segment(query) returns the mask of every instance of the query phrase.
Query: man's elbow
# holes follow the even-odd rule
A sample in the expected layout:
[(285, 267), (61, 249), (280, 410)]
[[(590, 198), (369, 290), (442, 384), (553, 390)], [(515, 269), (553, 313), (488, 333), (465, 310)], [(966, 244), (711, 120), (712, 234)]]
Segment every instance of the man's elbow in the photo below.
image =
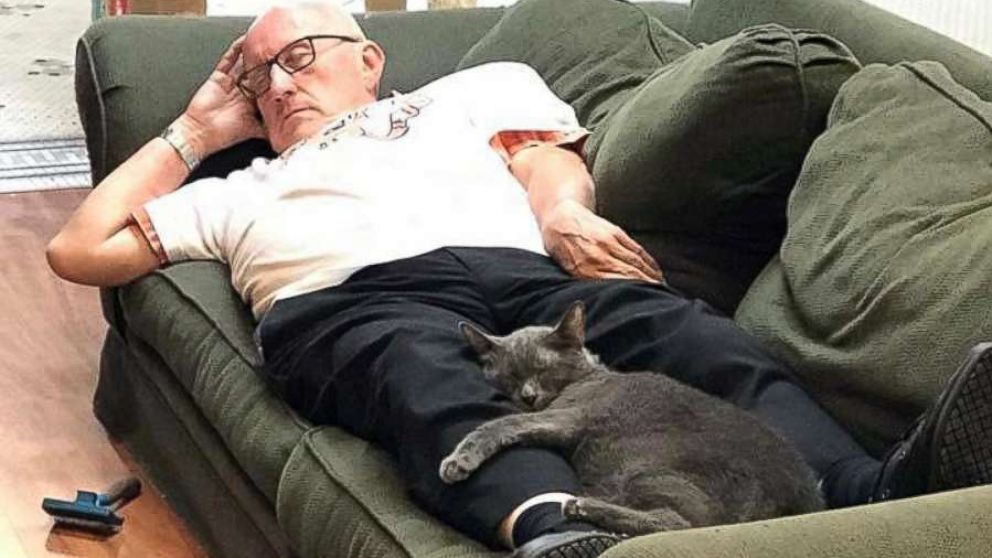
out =
[(78, 283), (83, 283), (80, 277), (77, 262), (79, 257), (74, 257), (72, 248), (61, 235), (56, 235), (48, 244), (46, 248), (46, 258), (49, 266), (56, 275), (63, 279)]
[(53, 272), (62, 279), (79, 284), (93, 286), (110, 286), (115, 282), (105, 277), (108, 270), (91, 252), (80, 248), (67, 241), (60, 236), (55, 236), (46, 247), (46, 259)]

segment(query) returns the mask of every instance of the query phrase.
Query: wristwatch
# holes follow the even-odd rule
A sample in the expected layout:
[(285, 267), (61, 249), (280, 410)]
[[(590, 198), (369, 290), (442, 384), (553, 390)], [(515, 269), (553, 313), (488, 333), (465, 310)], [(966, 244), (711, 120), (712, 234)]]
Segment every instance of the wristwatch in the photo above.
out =
[(162, 133), (160, 137), (167, 141), (177, 152), (190, 171), (200, 164), (200, 160), (194, 149), (190, 146), (181, 130), (170, 124)]

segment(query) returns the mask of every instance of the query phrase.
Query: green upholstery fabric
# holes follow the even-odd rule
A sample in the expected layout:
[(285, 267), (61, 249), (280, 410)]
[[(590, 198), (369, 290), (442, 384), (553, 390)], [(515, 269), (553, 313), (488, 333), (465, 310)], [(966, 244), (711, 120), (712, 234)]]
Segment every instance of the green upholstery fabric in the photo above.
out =
[(216, 263), (196, 262), (177, 265), (155, 273), (119, 290), (120, 303), (130, 332), (156, 350), (226, 443), (231, 452), (263, 493), (274, 503), (280, 475), (292, 449), (308, 426), (271, 392), (253, 368), (259, 363), (258, 353), (251, 341), (251, 324), (245, 306), (232, 291), (226, 267)]
[(792, 28), (812, 28), (833, 36), (845, 43), (862, 62), (896, 63), (906, 60), (937, 60), (947, 66), (955, 79), (987, 100), (992, 100), (992, 59), (936, 32), (908, 21), (887, 11), (860, 0), (693, 0), (690, 18), (685, 34), (694, 42), (713, 42), (733, 34), (746, 27), (773, 22)]
[(349, 549), (348, 555), (358, 557), (463, 558), (490, 558), (503, 555), (492, 551), (437, 521), (409, 500), (391, 459), (379, 448), (330, 426), (309, 431), (291, 456), (284, 473), (276, 508), (280, 523), (292, 540), (304, 542), (297, 548), (304, 557), (342, 558), (342, 549)]
[(748, 286), (776, 251), (785, 230), (785, 204), (808, 147), (825, 126), (826, 116), (839, 86), (861, 67), (844, 45), (817, 32), (791, 31), (775, 24), (751, 28), (693, 52), (656, 72), (595, 130), (586, 147), (596, 185), (599, 212), (632, 234), (660, 263), (673, 287), (700, 298), (731, 314)]
[(607, 551), (602, 558), (876, 558), (978, 558), (987, 556), (992, 542), (992, 488), (987, 486), (879, 504), (737, 525), (664, 533), (635, 538)]
[(737, 321), (787, 360), (828, 410), (874, 446), (893, 440), (937, 394), (945, 378), (952, 374), (974, 343), (992, 338), (992, 317), (988, 309), (988, 294), (992, 289), (992, 227), (988, 226), (992, 215), (992, 106), (952, 80), (938, 62), (871, 65), (843, 85), (830, 116), (829, 129), (813, 144), (789, 204), (789, 231), (779, 255), (755, 282), (737, 313)]
[(693, 46), (683, 38), (634, 4), (613, 0), (523, 0), (507, 10), (502, 19), (465, 54), (456, 69), (462, 69), (493, 61), (512, 61), (525, 63), (534, 68), (558, 97), (572, 105), (581, 124), (592, 129), (655, 70), (692, 50)]

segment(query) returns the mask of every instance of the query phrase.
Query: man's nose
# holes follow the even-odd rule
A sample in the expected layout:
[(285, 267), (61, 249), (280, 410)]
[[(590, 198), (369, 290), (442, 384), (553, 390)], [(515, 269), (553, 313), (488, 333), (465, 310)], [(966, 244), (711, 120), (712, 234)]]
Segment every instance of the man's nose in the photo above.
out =
[(284, 94), (295, 90), (296, 86), (293, 76), (277, 64), (273, 64), (269, 71), (270, 85), (270, 91), (278, 97), (280, 97)]

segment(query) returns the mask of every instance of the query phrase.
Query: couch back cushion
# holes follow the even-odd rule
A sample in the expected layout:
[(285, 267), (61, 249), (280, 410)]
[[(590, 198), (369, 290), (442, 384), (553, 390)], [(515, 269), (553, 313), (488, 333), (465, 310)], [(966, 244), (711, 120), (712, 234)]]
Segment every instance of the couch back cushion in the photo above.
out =
[(945, 379), (954, 372), (974, 343), (992, 338), (992, 327), (987, 300), (992, 287), (992, 227), (988, 226), (992, 215), (992, 106), (952, 79), (944, 66), (934, 62), (868, 66), (843, 85), (830, 115), (828, 129), (813, 143), (788, 206), (788, 231), (779, 254), (757, 279), (738, 309), (736, 320), (784, 358), (827, 408), (870, 446), (878, 449), (893, 441), (936, 395)]
[(635, 4), (613, 0), (522, 0), (506, 11), (502, 19), (469, 50), (456, 67), (461, 69), (496, 61), (513, 61), (527, 64), (534, 68), (557, 96), (571, 105), (582, 125), (593, 128), (654, 71), (694, 49), (693, 45)]
[(846, 44), (863, 64), (878, 63), (894, 64), (904, 60), (937, 60), (947, 67), (955, 80), (977, 93), (986, 100), (992, 100), (992, 59), (948, 37), (860, 0), (693, 0), (690, 18), (684, 34), (695, 42), (713, 42), (733, 34), (746, 27), (773, 22), (787, 27), (815, 29), (833, 36)]
[(660, 263), (672, 285), (691, 296), (704, 299), (723, 311), (731, 314), (751, 282), (777, 250), (785, 231), (785, 204), (810, 144), (825, 127), (826, 117), (839, 86), (861, 67), (845, 45), (816, 31), (795, 31), (771, 24), (751, 28), (694, 51), (660, 69), (603, 121), (586, 143), (587, 156), (597, 187), (599, 211), (635, 237)]

